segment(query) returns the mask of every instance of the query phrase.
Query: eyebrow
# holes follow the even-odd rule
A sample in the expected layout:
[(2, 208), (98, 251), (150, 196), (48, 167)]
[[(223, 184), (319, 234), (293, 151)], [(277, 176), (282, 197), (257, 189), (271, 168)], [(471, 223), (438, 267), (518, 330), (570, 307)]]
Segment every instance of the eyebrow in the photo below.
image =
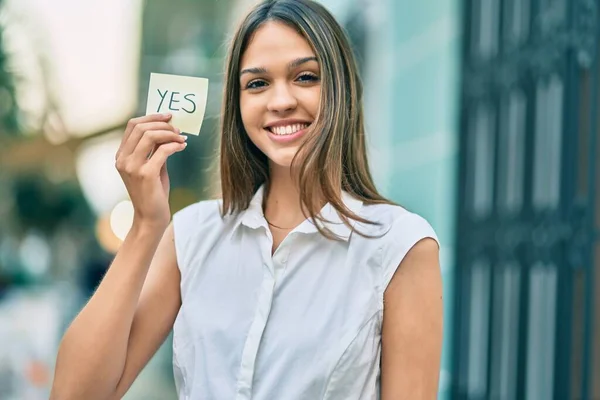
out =
[[(288, 64), (288, 71), (310, 61), (315, 61), (319, 62), (317, 58), (313, 56), (305, 57), (296, 59), (292, 61)], [(262, 74), (267, 73), (267, 69), (263, 67), (255, 67), (253, 68), (249, 68), (245, 69), (240, 72), (240, 78), (244, 73), (258, 74)]]

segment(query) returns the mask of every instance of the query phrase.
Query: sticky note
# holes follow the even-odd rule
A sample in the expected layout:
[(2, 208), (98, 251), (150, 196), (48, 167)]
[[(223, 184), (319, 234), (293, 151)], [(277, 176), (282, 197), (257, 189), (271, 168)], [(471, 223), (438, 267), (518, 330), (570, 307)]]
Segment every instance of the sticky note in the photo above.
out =
[(204, 78), (165, 74), (151, 73), (150, 78), (146, 110), (146, 114), (167, 113), (173, 114), (170, 122), (173, 126), (180, 129), (182, 133), (199, 135), (206, 108), (208, 89), (208, 79)]

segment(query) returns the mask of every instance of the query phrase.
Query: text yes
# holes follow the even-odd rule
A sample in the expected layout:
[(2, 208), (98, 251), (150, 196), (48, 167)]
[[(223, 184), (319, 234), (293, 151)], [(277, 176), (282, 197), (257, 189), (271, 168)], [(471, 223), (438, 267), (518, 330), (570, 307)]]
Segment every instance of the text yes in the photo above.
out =
[[(192, 98), (196, 95), (192, 93), (186, 94), (182, 97), (190, 103), (191, 103), (191, 110), (187, 109), (184, 107), (178, 108), (174, 108), (174, 104), (181, 101), (177, 99), (181, 92), (172, 91), (170, 92), (168, 108), (172, 111), (179, 111), (180, 109), (190, 114), (196, 112), (196, 104)], [(156, 111), (157, 113), (160, 112), (162, 106), (165, 99), (169, 93), (169, 91), (165, 89), (164, 95), (158, 88), (157, 90), (161, 98), (158, 108)], [(190, 107), (190, 105), (187, 106)]]

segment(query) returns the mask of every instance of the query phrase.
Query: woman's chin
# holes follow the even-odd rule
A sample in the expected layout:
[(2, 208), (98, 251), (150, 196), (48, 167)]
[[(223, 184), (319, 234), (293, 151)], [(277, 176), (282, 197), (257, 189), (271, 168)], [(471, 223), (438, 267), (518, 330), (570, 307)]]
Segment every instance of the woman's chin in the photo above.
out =
[(295, 148), (294, 151), (280, 151), (272, 153), (267, 155), (270, 161), (271, 167), (291, 169), (292, 164), (293, 160), (296, 154)]
[(290, 169), (291, 167), (292, 161), (291, 157), (290, 159), (280, 159), (276, 158), (274, 159), (270, 159), (271, 168), (284, 169)]

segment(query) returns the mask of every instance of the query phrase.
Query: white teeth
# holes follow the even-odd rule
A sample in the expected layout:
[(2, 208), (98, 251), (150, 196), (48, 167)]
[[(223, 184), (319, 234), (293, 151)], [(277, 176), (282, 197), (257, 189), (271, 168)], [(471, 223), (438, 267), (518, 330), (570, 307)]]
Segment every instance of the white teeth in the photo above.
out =
[(295, 125), (282, 126), (272, 127), (271, 130), (274, 133), (278, 135), (289, 135), (297, 132), (309, 126), (309, 124), (293, 124)]

